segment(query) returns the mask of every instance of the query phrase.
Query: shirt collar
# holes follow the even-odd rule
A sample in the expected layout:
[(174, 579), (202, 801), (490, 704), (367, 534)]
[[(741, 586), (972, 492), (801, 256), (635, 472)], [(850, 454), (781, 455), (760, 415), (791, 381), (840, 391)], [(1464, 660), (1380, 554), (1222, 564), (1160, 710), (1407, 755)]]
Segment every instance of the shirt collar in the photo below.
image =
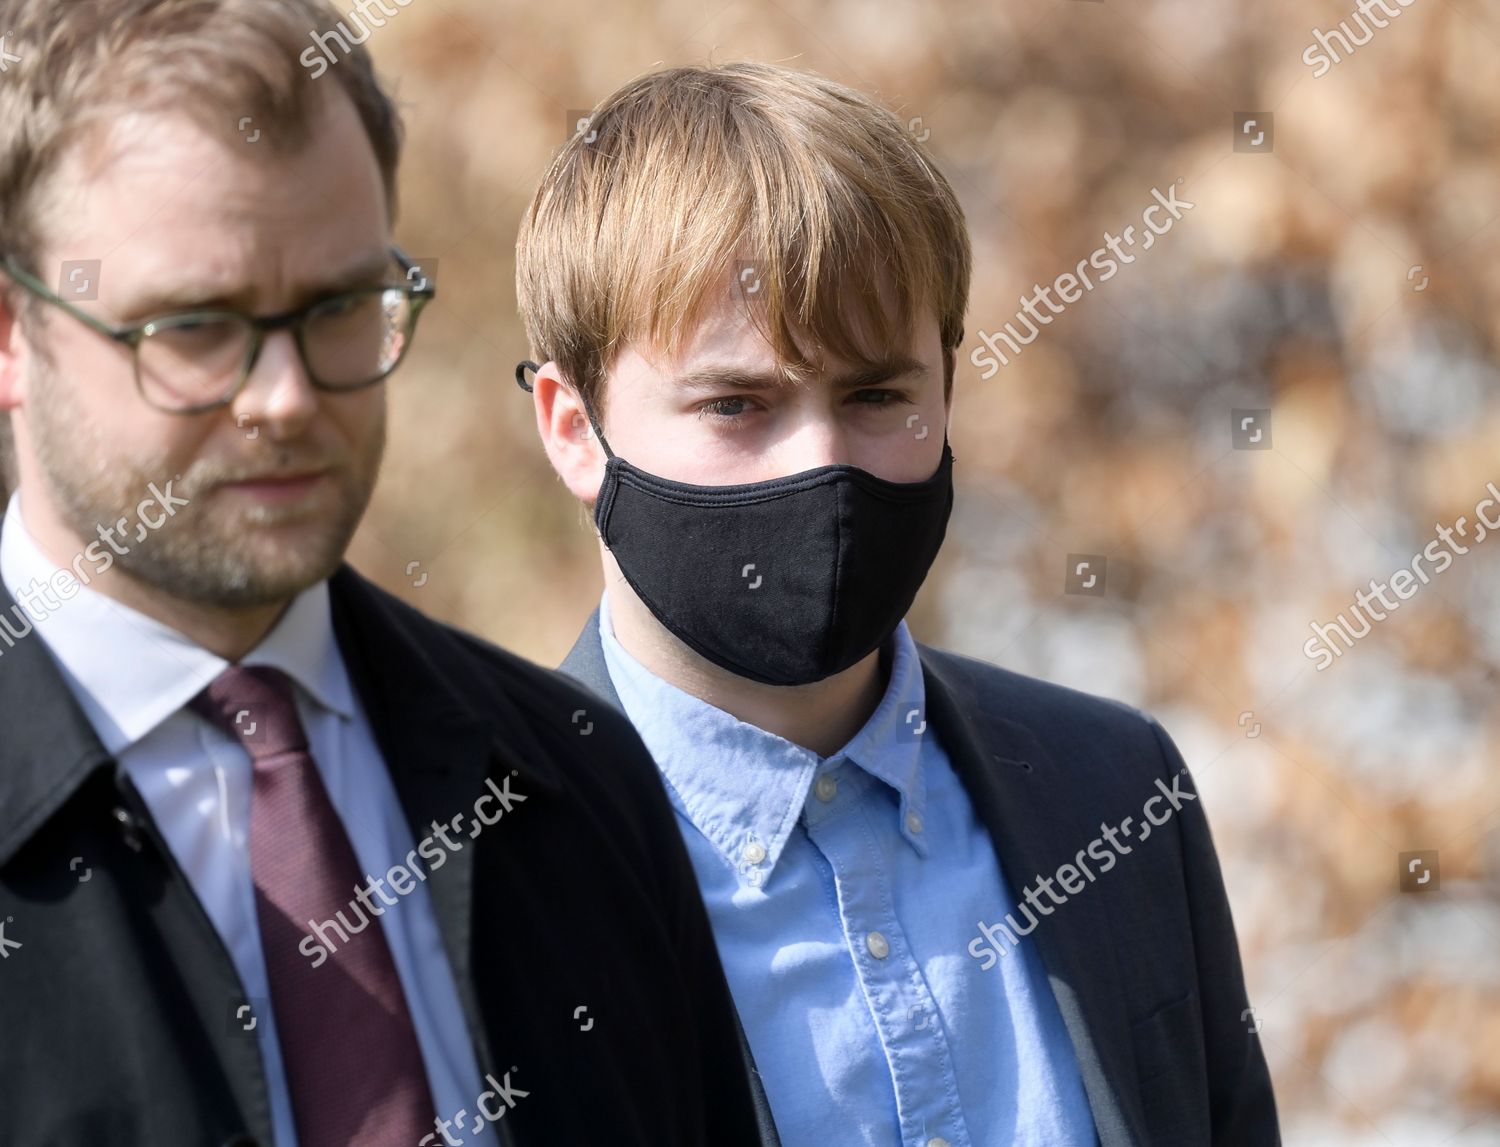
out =
[[(747, 887), (765, 886), (801, 814), (817, 819), (833, 812), (823, 801), (808, 801), (814, 780), (849, 763), (888, 786), (899, 796), (898, 830), (918, 855), (927, 856), (927, 845), (921, 834), (927, 792), (921, 766), (921, 745), (926, 728), (923, 680), (916, 645), (903, 620), (889, 642), (890, 676), (880, 703), (858, 732), (835, 754), (827, 758), (739, 719), (657, 677), (626, 651), (614, 635), (607, 590), (599, 603), (599, 632), (606, 665), (622, 704), (655, 759), (675, 803)], [(861, 785), (848, 795), (864, 795)]]
[[(21, 510), (21, 490), (11, 495), (0, 534), (0, 579), (46, 643), (107, 749), (114, 756), (144, 737), (215, 679), (230, 664), (170, 627), (81, 583), (75, 570), (87, 578), (94, 568), (87, 559), (63, 570), (43, 552), (26, 527)], [(325, 579), (299, 594), (260, 644), (242, 659), (241, 664), (270, 666), (284, 671), (318, 703), (346, 720), (354, 716), (354, 696), (333, 635), (328, 587)], [(63, 598), (70, 586), (76, 593)]]

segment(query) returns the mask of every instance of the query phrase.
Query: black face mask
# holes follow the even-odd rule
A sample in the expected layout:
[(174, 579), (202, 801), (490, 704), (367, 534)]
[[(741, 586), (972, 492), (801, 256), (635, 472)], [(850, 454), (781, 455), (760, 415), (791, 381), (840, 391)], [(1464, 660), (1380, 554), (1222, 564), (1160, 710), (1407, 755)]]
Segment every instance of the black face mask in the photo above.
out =
[[(941, 461), (932, 477), (913, 483), (890, 482), (849, 464), (833, 464), (778, 478), (740, 485), (702, 486), (669, 480), (644, 472), (612, 453), (586, 400), (587, 415), (608, 459), (594, 512), (595, 524), (628, 583), (665, 628), (702, 656), (732, 673), (770, 685), (799, 685), (818, 681), (852, 666), (881, 645), (905, 617), (943, 541), (953, 501), (952, 455), (945, 435)], [(529, 391), (523, 372), (531, 362), (517, 367), (517, 382)]]

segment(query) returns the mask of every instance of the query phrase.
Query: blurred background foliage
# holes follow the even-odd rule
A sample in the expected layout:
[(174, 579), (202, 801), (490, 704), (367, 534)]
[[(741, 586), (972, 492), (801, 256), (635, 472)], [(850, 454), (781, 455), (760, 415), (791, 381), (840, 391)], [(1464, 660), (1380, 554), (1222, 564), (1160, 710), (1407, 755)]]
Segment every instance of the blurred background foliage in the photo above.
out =
[[(398, 241), (436, 272), (440, 292), (392, 395), (394, 421), (384, 480), (351, 558), (366, 573), (421, 607), (550, 666), (563, 658), (602, 588), (592, 525), (550, 470), (512, 368), (527, 352), (515, 314), (513, 259), (517, 220), (575, 109), (587, 109), (630, 77), (663, 65), (757, 59), (823, 72), (880, 98), (911, 124), (957, 189), (970, 221), (977, 267), (951, 427), (959, 494), (945, 549), (910, 619), (918, 638), (1152, 710), (1168, 726), (1198, 778), (1223, 861), (1260, 1028), (1291, 1145), (1500, 1144), (1500, 791), (1495, 694), (1500, 648), (1500, 541), (1472, 549), (1323, 672), (1301, 652), (1313, 621), (1330, 621), (1373, 578), (1385, 580), (1500, 481), (1495, 345), (1500, 338), (1500, 9), (1490, 0), (1418, 0), (1321, 78), (1302, 58), (1314, 34), (1350, 20), (1354, 1), (965, 0), (612, 4), (414, 0), (369, 41), (409, 120)], [(1195, 208), (1138, 260), (1075, 304), (988, 382), (968, 361), (979, 336), (1014, 318), (1020, 297), (1077, 265), (1174, 182)], [(1439, 850), (1440, 886), (1415, 895), (1398, 890), (1399, 852)], [(1067, 554), (1107, 556), (1105, 597), (1064, 593)], [(1231, 410), (1270, 409), (1271, 450), (1233, 449)], [(1235, 114), (1274, 115), (1270, 153), (1235, 152)]]

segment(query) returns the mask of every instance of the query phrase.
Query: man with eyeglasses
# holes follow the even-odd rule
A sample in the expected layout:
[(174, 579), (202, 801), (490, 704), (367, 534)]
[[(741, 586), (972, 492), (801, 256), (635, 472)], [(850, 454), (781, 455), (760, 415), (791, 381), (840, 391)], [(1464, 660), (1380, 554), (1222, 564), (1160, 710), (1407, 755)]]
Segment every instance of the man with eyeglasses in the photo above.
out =
[(0, 23), (18, 60), (0, 81), (0, 413), (13, 492), (0, 532), (0, 1144), (56, 1147), (170, 1145), (742, 1144), (758, 1141), (733, 1012), (695, 879), (654, 766), (629, 724), (565, 679), (420, 615), (342, 564), (377, 477), (386, 427), (385, 381), (405, 357), (432, 285), (390, 242), (400, 124), (361, 49), (318, 85), (295, 65), (300, 43), (335, 16), (317, 0), (114, 0), (108, 5), (0, 0)]
[(434, 296), (435, 290), (411, 260), (392, 245), (388, 260), (372, 261), (374, 275), (393, 264), (405, 272), (408, 283), (398, 285), (373, 283), (325, 295), (298, 309), (260, 317), (216, 306), (157, 314), (143, 321), (114, 326), (57, 294), (10, 256), (0, 257), (0, 268), (19, 286), (44, 301), (57, 306), (92, 329), (130, 349), (135, 384), (147, 403), (167, 413), (194, 414), (215, 410), (232, 403), (249, 378), (268, 332), (292, 330), (304, 370), (311, 385), (330, 392), (361, 390), (382, 380), (397, 367), (407, 350), (422, 306)]

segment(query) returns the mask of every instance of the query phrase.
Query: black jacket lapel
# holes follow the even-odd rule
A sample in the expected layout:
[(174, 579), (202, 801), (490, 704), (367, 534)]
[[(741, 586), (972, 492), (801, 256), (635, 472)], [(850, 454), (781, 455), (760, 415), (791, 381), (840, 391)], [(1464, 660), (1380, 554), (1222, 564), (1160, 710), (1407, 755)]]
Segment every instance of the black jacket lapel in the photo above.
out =
[[(483, 710), (465, 702), (463, 686), (449, 679), (462, 668), (435, 664), (412, 626), (421, 616), (393, 607), (347, 564), (330, 579), (332, 621), (339, 647), (399, 796), (415, 843), (475, 804), (490, 773), (513, 771), (523, 776), (528, 797), (559, 791), (559, 782), (542, 762), (549, 757), (525, 732), (525, 723), (502, 696), (489, 697)], [(475, 990), (472, 962), (473, 848), (448, 853), (443, 873), (426, 884), (482, 1071), (495, 1065)]]
[(6, 670), (0, 677), (0, 713), (9, 718), (0, 739), (0, 865), (4, 865), (37, 828), (57, 811), (95, 770), (112, 761), (77, 702), (41, 637), (31, 627), (29, 617), (0, 585), (0, 655)]
[[(921, 644), (927, 714), (991, 839), (1015, 899), (1038, 875), (1050, 875), (1099, 833), (1101, 827), (1084, 822), (1081, 803), (1042, 743), (1022, 723), (999, 715), (1001, 697), (982, 694), (974, 678), (947, 654)], [(1109, 921), (1099, 892), (1088, 889), (1039, 920), (1035, 930), (1021, 942), (1037, 946), (1070, 1037), (1098, 1131), (1101, 1147), (1144, 1147), (1132, 1104), (1118, 1093), (1118, 1083), (1136, 1075), (1129, 1019), (1110, 945)]]
[[(623, 713), (623, 706), (611, 680), (605, 660), (599, 630), (599, 612), (596, 606), (571, 650), (559, 667), (560, 671), (584, 685)], [(763, 1147), (780, 1147), (780, 1141), (763, 1084), (736, 1007), (734, 1013), (737, 1034), (742, 1055), (750, 1081), (758, 1129)]]

